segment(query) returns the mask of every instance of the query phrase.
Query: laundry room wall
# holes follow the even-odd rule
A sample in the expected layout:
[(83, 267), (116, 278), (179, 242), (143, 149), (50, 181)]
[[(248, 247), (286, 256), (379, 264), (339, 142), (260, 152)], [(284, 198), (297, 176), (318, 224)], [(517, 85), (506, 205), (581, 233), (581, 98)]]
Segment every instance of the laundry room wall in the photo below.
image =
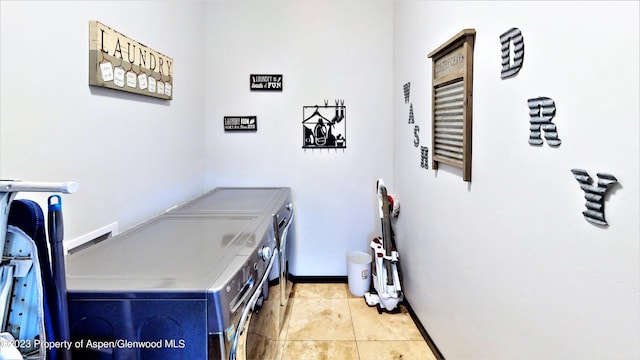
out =
[[(407, 298), (446, 359), (636, 359), (640, 357), (639, 162), (639, 2), (493, 2), (399, 1), (394, 3), (394, 183), (402, 208), (396, 229)], [(443, 165), (438, 171), (421, 169), (419, 148), (414, 147), (414, 125), (419, 126), (419, 146), (428, 146), (431, 161), (431, 61), (426, 55), (466, 27), (477, 30), (474, 55), (472, 182), (463, 182), (460, 170)], [(583, 168), (597, 181), (597, 173), (612, 173), (619, 181), (606, 198), (605, 213), (609, 227), (596, 226), (586, 221), (581, 213), (586, 210), (584, 194), (570, 169)], [(559, 147), (529, 145), (529, 111), (526, 100), (541, 96), (552, 98), (556, 104), (555, 124), (562, 143)], [(501, 81), (501, 35), (513, 27), (521, 29), (525, 47), (523, 67), (516, 77)], [(403, 100), (403, 84), (410, 84), (410, 105)], [(416, 124), (407, 124), (411, 103)]]
[[(75, 194), (62, 196), (65, 221), (65, 240), (71, 240), (116, 222), (120, 231), (148, 218), (170, 206), (202, 192), (203, 188), (203, 121), (205, 83), (202, 79), (205, 66), (204, 4), (199, 2), (94, 1), (0, 1), (0, 24), (0, 178), (45, 182), (78, 181), (81, 189)], [(174, 77), (173, 100), (167, 101), (88, 85), (89, 20), (96, 20), (153, 49), (174, 59)], [(45, 205), (47, 195), (20, 193), (19, 197), (31, 198)]]
[[(392, 1), (368, 1), (270, 0), (266, 1), (226, 1), (208, 2), (206, 8), (207, 23), (205, 123), (206, 147), (206, 186), (288, 186), (292, 188), (295, 204), (297, 242), (293, 244), (291, 270), (297, 276), (346, 276), (346, 252), (350, 250), (366, 251), (371, 236), (380, 231), (376, 205), (375, 182), (379, 178), (392, 183)], [(343, 101), (346, 108), (346, 149), (303, 149), (303, 106), (334, 105), (336, 100)], [(249, 90), (249, 74), (283, 74), (283, 92), (258, 92)], [(223, 116), (257, 116), (257, 131), (245, 133), (224, 132)]]

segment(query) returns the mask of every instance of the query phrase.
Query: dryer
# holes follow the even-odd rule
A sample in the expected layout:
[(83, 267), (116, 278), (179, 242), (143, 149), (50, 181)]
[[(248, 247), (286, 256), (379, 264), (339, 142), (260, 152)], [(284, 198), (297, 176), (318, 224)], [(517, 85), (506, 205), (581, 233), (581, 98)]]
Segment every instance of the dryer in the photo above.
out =
[(74, 359), (229, 359), (235, 352), (236, 340), (243, 329), (240, 325), (242, 314), (251, 311), (260, 298), (262, 284), (266, 283), (277, 253), (272, 217), (258, 214), (207, 215), (164, 214), (120, 234), (67, 256), (66, 265), (69, 311)]
[(279, 328), (283, 329), (285, 314), (287, 310), (293, 284), (289, 270), (289, 265), (291, 249), (295, 244), (295, 236), (294, 231), (290, 231), (294, 225), (294, 209), (291, 189), (287, 187), (217, 187), (183, 204), (170, 209), (167, 213), (172, 214), (188, 214), (211, 215), (225, 214), (230, 215), (265, 214), (271, 216), (278, 250), (278, 258), (270, 275), (270, 297), (275, 292), (279, 300), (280, 308), (277, 315)]

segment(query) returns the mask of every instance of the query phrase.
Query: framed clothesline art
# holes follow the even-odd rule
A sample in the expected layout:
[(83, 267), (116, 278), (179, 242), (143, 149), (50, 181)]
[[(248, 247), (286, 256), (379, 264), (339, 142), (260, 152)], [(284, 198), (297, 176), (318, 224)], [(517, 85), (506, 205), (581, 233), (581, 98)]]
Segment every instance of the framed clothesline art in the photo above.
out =
[(342, 148), (346, 148), (346, 107), (343, 100), (335, 100), (335, 105), (330, 105), (326, 99), (323, 105), (303, 106), (303, 148), (337, 149)]

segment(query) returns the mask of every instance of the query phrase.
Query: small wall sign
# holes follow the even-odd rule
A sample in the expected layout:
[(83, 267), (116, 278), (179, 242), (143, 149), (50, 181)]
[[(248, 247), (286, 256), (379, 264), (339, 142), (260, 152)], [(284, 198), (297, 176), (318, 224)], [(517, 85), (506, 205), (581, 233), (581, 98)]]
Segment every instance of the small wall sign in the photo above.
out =
[(283, 91), (283, 74), (250, 74), (250, 91)]
[(89, 21), (89, 85), (109, 88), (168, 100), (172, 100), (173, 90), (173, 59), (146, 46), (97, 21)]
[(257, 116), (224, 116), (224, 131), (257, 131)]

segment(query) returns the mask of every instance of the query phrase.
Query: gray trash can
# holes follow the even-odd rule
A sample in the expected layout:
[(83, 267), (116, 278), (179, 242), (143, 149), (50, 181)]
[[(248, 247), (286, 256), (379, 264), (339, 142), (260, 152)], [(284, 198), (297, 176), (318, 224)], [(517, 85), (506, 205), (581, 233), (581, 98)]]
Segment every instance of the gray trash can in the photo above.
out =
[(363, 296), (365, 292), (369, 290), (370, 285), (371, 267), (372, 258), (371, 255), (360, 251), (352, 251), (347, 253), (347, 270), (349, 290), (354, 296)]

